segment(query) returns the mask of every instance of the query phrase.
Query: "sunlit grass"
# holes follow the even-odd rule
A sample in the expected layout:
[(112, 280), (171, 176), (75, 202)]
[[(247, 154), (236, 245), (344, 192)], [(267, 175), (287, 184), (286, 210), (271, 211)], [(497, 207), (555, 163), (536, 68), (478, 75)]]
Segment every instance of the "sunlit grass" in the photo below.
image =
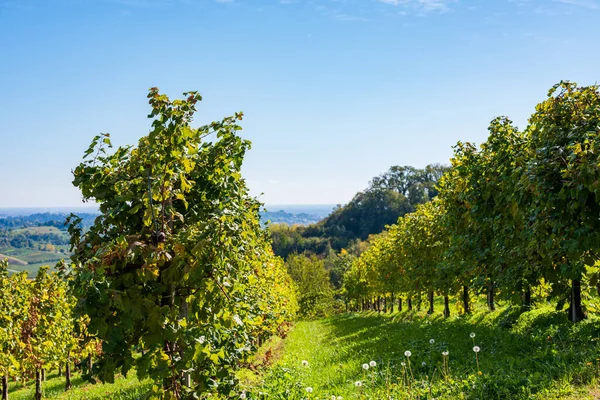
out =
[[(423, 312), (405, 312), (392, 315), (372, 313), (352, 314), (317, 321), (299, 322), (286, 340), (281, 360), (262, 375), (262, 382), (248, 387), (248, 398), (307, 398), (306, 387), (312, 388), (311, 399), (328, 399), (339, 396), (347, 399), (419, 398), (424, 399), (510, 399), (595, 398), (599, 375), (600, 318), (593, 316), (577, 325), (567, 321), (565, 313), (555, 311), (549, 304), (522, 314), (516, 309), (502, 307), (491, 313), (480, 307), (471, 316), (455, 316), (445, 320), (441, 315), (428, 316)], [(368, 364), (375, 361), (375, 368)]]
[[(286, 339), (272, 337), (250, 361), (251, 368), (244, 369), (238, 374), (247, 399), (331, 399), (335, 396), (345, 399), (542, 399), (600, 399), (600, 319), (597, 315), (577, 324), (570, 323), (562, 311), (558, 312), (546, 304), (524, 314), (515, 308), (500, 307), (496, 312), (487, 312), (481, 303), (472, 315), (443, 318), (439, 306), (434, 316), (427, 316), (424, 310), (391, 314), (375, 313), (347, 314), (323, 320), (298, 322)], [(139, 383), (134, 373), (116, 379), (114, 384), (88, 384), (76, 373), (73, 378), (74, 389), (64, 393), (64, 377), (59, 377), (54, 370), (43, 384), (44, 398), (59, 399), (139, 399), (150, 387), (150, 382)], [(9, 399), (33, 399), (34, 382), (30, 380), (25, 384), (10, 382)], [(481, 350), (477, 353), (473, 352), (476, 345)]]
[[(72, 380), (73, 387), (70, 391), (65, 391), (65, 377), (59, 376), (55, 371), (47, 375), (46, 381), (42, 382), (42, 389), (44, 398), (57, 399), (82, 399), (93, 400), (100, 399), (129, 400), (138, 399), (149, 390), (151, 384), (149, 381), (141, 382), (137, 379), (135, 373), (130, 372), (127, 377), (122, 377), (116, 378), (114, 383), (110, 384), (91, 384), (83, 380), (79, 374), (74, 374)], [(10, 382), (9, 387), (9, 400), (29, 400), (34, 398), (35, 386), (35, 380), (28, 380), (27, 382), (21, 383)]]

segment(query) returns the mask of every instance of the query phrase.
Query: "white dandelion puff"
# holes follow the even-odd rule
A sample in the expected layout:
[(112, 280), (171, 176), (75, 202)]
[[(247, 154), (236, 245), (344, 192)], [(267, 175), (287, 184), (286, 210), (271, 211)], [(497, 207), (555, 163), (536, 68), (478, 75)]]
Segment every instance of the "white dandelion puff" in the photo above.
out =
[(422, 362), (422, 367), (425, 367), (426, 366), (426, 362)]
[(474, 346), (473, 349), (474, 352), (476, 353), (480, 352), (480, 347), (478, 346)]
[(406, 365), (407, 364), (403, 361), (402, 363), (401, 361), (401, 366), (405, 367)]
[(470, 332), (470, 337), (473, 338), (477, 335), (473, 332), (471, 334)]
[(408, 350), (404, 352), (404, 355), (407, 357), (411, 357), (412, 354), (411, 351)]
[(369, 367), (376, 367), (376, 362), (374, 361), (370, 361), (369, 365), (371, 366)]
[(301, 362), (303, 366), (308, 366), (309, 364), (307, 360), (302, 360), (302, 362)]
[(444, 356), (448, 356), (449, 354), (449, 352), (447, 351), (443, 351), (442, 354)]
[(362, 382), (360, 381), (356, 381), (355, 384), (356, 387), (360, 387), (362, 386)]
[(429, 340), (430, 344), (434, 344), (435, 342), (435, 341), (433, 338)]
[(306, 390), (307, 393), (312, 393), (313, 391), (312, 387), (307, 387)]
[(368, 370), (369, 368), (369, 364), (365, 363), (361, 365), (363, 366), (362, 367), (364, 370)]

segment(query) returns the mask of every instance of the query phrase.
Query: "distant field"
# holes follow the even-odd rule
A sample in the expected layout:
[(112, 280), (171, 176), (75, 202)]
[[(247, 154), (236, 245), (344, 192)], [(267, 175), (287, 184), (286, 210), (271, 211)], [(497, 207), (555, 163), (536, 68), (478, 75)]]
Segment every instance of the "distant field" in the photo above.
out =
[(0, 253), (13, 258), (18, 259), (30, 264), (32, 263), (51, 262), (49, 261), (59, 260), (69, 256), (66, 254), (55, 252), (43, 251), (27, 248), (14, 248), (6, 247), (4, 248), (0, 248)]
[(34, 278), (37, 274), (38, 271), (41, 266), (49, 266), (51, 271), (55, 271), (55, 265), (58, 260), (54, 262), (48, 262), (28, 264), (24, 266), (11, 265), (10, 268), (11, 272), (20, 272), (27, 271), (29, 278)]
[(16, 272), (27, 271), (31, 277), (35, 275), (41, 266), (47, 265), (54, 269), (55, 264), (60, 260), (69, 258), (68, 252), (63, 253), (42, 251), (25, 248), (20, 248), (4, 247), (0, 249), (0, 259), (8, 258), (11, 271)]
[(32, 227), (20, 228), (10, 231), (15, 234), (23, 233), (38, 234), (48, 234), (67, 235), (67, 233), (53, 226), (35, 226), (37, 227)]
[(11, 265), (19, 265), (21, 266), (29, 264), (27, 262), (17, 258), (2, 254), (1, 252), (0, 254), (0, 259), (8, 259), (8, 263)]

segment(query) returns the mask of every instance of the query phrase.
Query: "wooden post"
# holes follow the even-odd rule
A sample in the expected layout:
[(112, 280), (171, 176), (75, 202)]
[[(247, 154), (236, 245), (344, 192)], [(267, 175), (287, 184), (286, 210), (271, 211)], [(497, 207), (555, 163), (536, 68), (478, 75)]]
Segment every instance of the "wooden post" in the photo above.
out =
[(527, 287), (523, 293), (522, 300), (522, 307), (523, 311), (529, 311), (531, 308), (531, 290), (529, 286), (527, 286)]
[(8, 400), (8, 377), (9, 376), (6, 375), (2, 376), (2, 400)]
[(469, 298), (468, 288), (467, 286), (463, 286), (463, 305), (465, 314), (469, 314), (470, 313)]
[(495, 308), (494, 291), (494, 283), (490, 282), (488, 285), (487, 301), (489, 310), (494, 312)]
[(39, 369), (36, 369), (35, 374), (35, 390), (34, 399), (36, 400), (40, 400), (42, 399), (41, 382), (41, 373)]
[(586, 318), (586, 316), (583, 310), (581, 300), (581, 282), (578, 280), (572, 280), (571, 300), (568, 314), (569, 320), (576, 323)]
[(71, 389), (72, 388), (71, 377), (71, 370), (69, 361), (67, 361), (65, 365), (65, 376), (66, 380), (65, 387), (65, 391), (67, 391)]
[(446, 295), (444, 297), (444, 317), (446, 318), (450, 317), (449, 301), (449, 297), (450, 296)]
[(428, 295), (429, 299), (429, 307), (428, 314), (430, 314), (430, 315), (434, 313), (434, 295), (433, 291), (430, 291)]

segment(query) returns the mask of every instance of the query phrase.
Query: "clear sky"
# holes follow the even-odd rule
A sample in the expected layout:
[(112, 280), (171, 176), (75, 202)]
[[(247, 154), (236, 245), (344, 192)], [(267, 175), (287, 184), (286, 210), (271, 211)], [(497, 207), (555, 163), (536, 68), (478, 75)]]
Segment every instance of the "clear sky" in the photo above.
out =
[(80, 204), (80, 195), (71, 185), (71, 172), (96, 133), (110, 131), (114, 144), (133, 144), (149, 130), (147, 89), (155, 85), (174, 99), (189, 90), (199, 90), (204, 97), (195, 121), (198, 125), (244, 110), (243, 135), (254, 143), (245, 161), (244, 174), (251, 188), (265, 203), (290, 204), (346, 203), (374, 177), (394, 165), (424, 166), (429, 163), (446, 163), (457, 140), (481, 142), (486, 138), (488, 122), (497, 115), (508, 115), (521, 127), (550, 87), (563, 78), (590, 85), (600, 80), (600, 0), (141, 0), (0, 0), (0, 207), (65, 206)]

